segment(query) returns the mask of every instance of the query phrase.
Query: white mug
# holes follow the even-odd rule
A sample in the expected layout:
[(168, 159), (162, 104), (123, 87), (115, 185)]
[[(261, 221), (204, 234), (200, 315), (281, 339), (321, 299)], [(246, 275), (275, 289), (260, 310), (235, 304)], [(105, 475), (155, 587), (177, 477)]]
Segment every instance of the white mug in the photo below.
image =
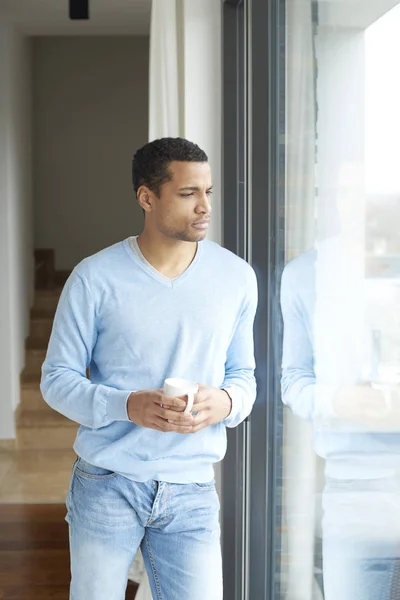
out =
[(185, 379), (175, 378), (169, 378), (165, 380), (164, 387), (164, 394), (169, 397), (176, 397), (187, 396), (188, 398), (187, 404), (186, 408), (184, 412), (188, 413), (192, 410), (194, 402), (194, 395), (199, 391), (199, 387), (197, 383)]

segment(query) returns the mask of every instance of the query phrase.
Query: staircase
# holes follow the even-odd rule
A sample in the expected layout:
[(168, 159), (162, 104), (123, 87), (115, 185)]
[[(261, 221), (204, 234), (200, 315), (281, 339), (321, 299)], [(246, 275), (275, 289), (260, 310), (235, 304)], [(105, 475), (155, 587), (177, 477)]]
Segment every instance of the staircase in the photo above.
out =
[(42, 398), (39, 387), (41, 372), (41, 366), (44, 360), (55, 313), (61, 290), (60, 286), (51, 289), (36, 289), (35, 294), (35, 301), (31, 313), (30, 335), (26, 343), (26, 359), (25, 368), (21, 376), (21, 403), (16, 418), (16, 450), (27, 450), (70, 449), (74, 442), (78, 425), (66, 418), (49, 407)]

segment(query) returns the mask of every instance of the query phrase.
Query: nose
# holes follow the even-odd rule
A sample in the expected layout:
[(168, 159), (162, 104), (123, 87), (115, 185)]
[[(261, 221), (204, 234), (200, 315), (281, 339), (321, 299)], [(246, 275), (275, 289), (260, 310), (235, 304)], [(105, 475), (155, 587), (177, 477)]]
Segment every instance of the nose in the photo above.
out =
[(210, 214), (211, 212), (211, 206), (209, 197), (206, 193), (199, 195), (199, 200), (196, 207), (196, 213), (201, 214)]

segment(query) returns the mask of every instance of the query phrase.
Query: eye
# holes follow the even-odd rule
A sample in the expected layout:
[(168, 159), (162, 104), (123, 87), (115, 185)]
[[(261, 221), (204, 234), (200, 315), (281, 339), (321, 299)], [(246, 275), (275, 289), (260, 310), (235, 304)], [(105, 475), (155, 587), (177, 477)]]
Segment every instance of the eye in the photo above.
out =
[(183, 198), (188, 198), (194, 195), (192, 194), (194, 193), (185, 193), (187, 194), (182, 193), (179, 195)]
[(207, 190), (206, 194), (208, 195), (206, 196), (210, 196), (214, 193), (213, 192), (212, 190)]

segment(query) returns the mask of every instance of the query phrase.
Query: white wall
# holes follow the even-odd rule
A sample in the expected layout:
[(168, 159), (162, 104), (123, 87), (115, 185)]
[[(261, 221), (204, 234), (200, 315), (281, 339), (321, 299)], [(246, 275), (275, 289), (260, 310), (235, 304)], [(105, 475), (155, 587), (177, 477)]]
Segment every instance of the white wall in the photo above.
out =
[(55, 248), (57, 269), (69, 270), (84, 257), (139, 231), (142, 225), (142, 215), (132, 191), (131, 176), (131, 158), (135, 149), (147, 142), (148, 122), (148, 79), (149, 37), (47, 37), (33, 39), (34, 204), (35, 248)]
[(342, 169), (349, 164), (363, 168), (365, 148), (365, 41), (364, 32), (359, 29), (341, 28), (333, 27), (319, 27), (315, 42), (318, 67), (317, 88), (318, 115), (317, 122), (317, 140), (318, 138), (316, 173), (318, 189), (317, 211), (318, 237), (322, 239), (338, 232), (338, 221), (337, 206)]
[(14, 437), (14, 411), (19, 402), (20, 388), (19, 375), (24, 365), (24, 351), (25, 339), (29, 332), (29, 310), (33, 297), (33, 254), (31, 208), (31, 124), (30, 43), (4, 22), (0, 27), (0, 379), (1, 383), (0, 396), (0, 439), (9, 439)]

